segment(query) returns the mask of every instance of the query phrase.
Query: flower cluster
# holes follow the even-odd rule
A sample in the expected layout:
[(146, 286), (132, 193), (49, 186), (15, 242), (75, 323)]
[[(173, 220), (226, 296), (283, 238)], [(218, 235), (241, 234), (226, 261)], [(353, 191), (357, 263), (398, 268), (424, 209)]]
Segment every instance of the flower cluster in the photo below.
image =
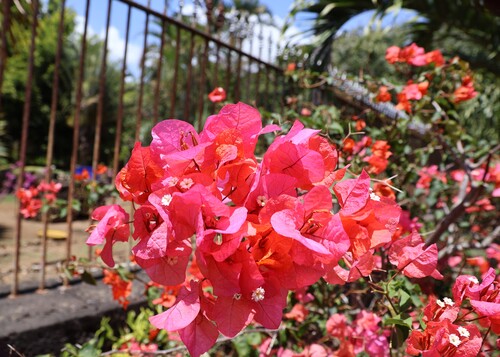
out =
[(414, 43), (410, 45), (402, 48), (396, 46), (392, 46), (387, 49), (385, 58), (389, 63), (393, 64), (398, 62), (407, 63), (413, 66), (423, 66), (433, 64), (437, 67), (443, 66), (444, 62), (444, 59), (441, 52), (438, 50), (434, 50), (426, 53), (424, 49), (418, 46)]
[(62, 184), (51, 181), (50, 183), (43, 181), (38, 186), (31, 186), (28, 188), (20, 188), (16, 194), (20, 203), (20, 212), (24, 218), (32, 218), (36, 217), (43, 206), (44, 200), (49, 205), (55, 202), (56, 198), (56, 194), (60, 191)]
[[(153, 127), (151, 146), (144, 147), (137, 143), (128, 162), (116, 177), (116, 186), (123, 200), (134, 202), (133, 238), (138, 241), (133, 249), (134, 259), (147, 273), (154, 282), (166, 286), (182, 285), (178, 291), (176, 302), (166, 311), (149, 319), (153, 325), (171, 332), (176, 330), (192, 355), (197, 356), (207, 351), (216, 341), (220, 333), (229, 337), (235, 336), (250, 323), (255, 322), (273, 330), (280, 325), (288, 291), (304, 289), (323, 277), (331, 283), (344, 284), (368, 275), (376, 266), (378, 259), (374, 255), (377, 249), (390, 246), (390, 262), (408, 277), (439, 276), (436, 270), (437, 250), (435, 245), (426, 248), (417, 233), (393, 242), (393, 236), (397, 229), (401, 210), (393, 200), (379, 196), (371, 191), (369, 175), (364, 171), (356, 178), (342, 180), (347, 169), (337, 169), (338, 155), (333, 145), (316, 130), (308, 129), (296, 120), (287, 134), (276, 137), (260, 160), (255, 157), (254, 151), (260, 135), (280, 130), (275, 124), (263, 128), (259, 112), (244, 103), (225, 105), (219, 113), (208, 118), (202, 132), (197, 133), (191, 124), (177, 120), (166, 120)], [(91, 217), (100, 221), (90, 235), (87, 244), (105, 244), (101, 256), (104, 262), (113, 267), (112, 247), (115, 242), (127, 240), (129, 233), (129, 214), (117, 204), (96, 209)], [(385, 142), (379, 142), (372, 152), (386, 159), (388, 147)], [(334, 197), (341, 209), (334, 214)], [(186, 275), (189, 265), (192, 272), (193, 279)]]
[[(470, 357), (477, 356), (484, 344), (479, 328), (469, 321), (479, 320), (482, 325), (487, 327), (496, 334), (500, 333), (500, 290), (494, 269), (490, 268), (483, 276), (481, 284), (476, 277), (468, 275), (458, 275), (452, 290), (453, 298), (446, 297), (441, 300), (431, 297), (427, 306), (424, 310), (423, 320), (426, 324), (424, 330), (412, 330), (408, 340), (407, 354), (414, 355), (433, 356), (438, 354), (446, 356), (457, 356)], [(472, 314), (476, 315), (477, 319), (473, 318)]]
[(357, 314), (355, 321), (350, 324), (345, 315), (336, 313), (331, 316), (326, 323), (326, 327), (328, 334), (339, 340), (340, 346), (340, 350), (338, 350), (336, 355), (341, 356), (353, 356), (365, 351), (369, 356), (383, 357), (389, 355), (389, 343), (387, 338), (390, 334), (390, 330), (380, 328), (379, 324), (382, 318), (371, 312), (363, 310)]

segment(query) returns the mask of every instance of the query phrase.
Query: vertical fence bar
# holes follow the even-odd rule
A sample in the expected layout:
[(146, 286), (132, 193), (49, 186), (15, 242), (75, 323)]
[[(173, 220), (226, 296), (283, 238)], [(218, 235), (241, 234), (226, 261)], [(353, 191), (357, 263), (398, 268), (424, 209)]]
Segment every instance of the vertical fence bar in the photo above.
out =
[[(257, 62), (256, 88), (255, 91), (255, 103), (256, 107), (259, 103), (260, 85), (261, 64)], [(258, 59), (262, 61), (263, 41), (264, 37), (263, 36), (263, 27), (261, 24), (258, 37), (259, 43)]]
[(176, 47), (174, 69), (174, 75), (173, 79), (171, 95), (170, 112), (170, 118), (173, 118), (175, 114), (176, 98), (177, 85), (179, 68), (179, 64), (180, 44), (181, 35), (180, 32), (180, 27), (176, 27)]
[[(145, 64), (147, 52), (147, 40), (149, 29), (149, 16), (150, 16), (148, 12), (146, 12), (145, 29), (144, 33), (143, 46), (143, 52), (141, 60), (141, 70), (139, 90), (139, 94), (137, 110), (136, 117), (136, 123), (135, 142), (139, 141), (140, 137), (140, 132), (142, 124), (142, 112), (143, 100), (144, 86)], [(150, 6), (150, 0), (148, 0), (148, 9)]]
[[(64, 17), (66, 0), (62, 0), (58, 28), (57, 47), (56, 52), (51, 103), (51, 109), (49, 123), (48, 141), (47, 145), (45, 175), (45, 182), (49, 184), (52, 174), (52, 167), (54, 143), (54, 138), (55, 124), (57, 112), (59, 81), (59, 72), (62, 54), (62, 49), (64, 33)], [(40, 277), (39, 290), (42, 291), (45, 289), (47, 252), (48, 242), (47, 236), (49, 221), (49, 209), (43, 213), (42, 218), (43, 223), (42, 242), (41, 276)]]
[(190, 41), (190, 49), (188, 59), (188, 64), (186, 84), (186, 94), (184, 110), (184, 116), (183, 120), (188, 121), (189, 121), (190, 109), (190, 103), (192, 75), (192, 63), (194, 52), (194, 48), (195, 36), (194, 32), (191, 32)]
[(161, 38), (158, 63), (156, 75), (156, 79), (154, 95), (153, 121), (153, 126), (158, 122), (159, 112), (160, 90), (161, 86), (162, 68), (162, 62), (165, 42), (166, 28), (166, 24), (164, 20), (162, 20), (162, 27)]
[[(16, 191), (20, 189), (23, 185), (26, 162), (26, 155), (31, 106), (32, 90), (34, 70), (34, 62), (36, 42), (36, 35), (38, 23), (38, 11), (39, 5), (38, 0), (33, 0), (32, 4), (33, 8), (33, 14), (31, 30), (31, 38), (28, 63), (28, 70), (24, 104), (22, 122), (22, 128), (19, 160), (21, 164), (19, 173), (16, 184)], [(11, 296), (16, 296), (18, 292), (19, 269), (22, 225), (22, 219), (20, 211), (20, 200), (18, 200), (16, 223), (14, 234), (15, 243), (14, 264), (14, 278), (11, 290)]]
[[(73, 232), (72, 228), (73, 218), (73, 201), (75, 188), (74, 177), (78, 155), (80, 128), (80, 122), (81, 106), (83, 95), (83, 90), (82, 86), (85, 72), (85, 60), (87, 48), (87, 33), (89, 13), (90, 4), (90, 0), (86, 0), (86, 4), (84, 28), (81, 45), (81, 50), (79, 62), (77, 85), (76, 90), (75, 109), (73, 125), (73, 141), (70, 164), (70, 176), (68, 190), (67, 223), (66, 259), (66, 265), (68, 265), (71, 260), (71, 247)], [(65, 278), (64, 284), (67, 286), (70, 282)]]
[[(100, 155), (101, 134), (103, 117), (104, 99), (106, 88), (106, 72), (107, 68), (106, 64), (107, 58), (107, 50), (110, 21), (110, 17), (112, 8), (112, 0), (108, 0), (108, 8), (107, 12), (105, 36), (99, 76), (98, 101), (94, 137), (92, 161), (92, 171), (90, 191), (95, 194), (96, 186), (96, 182), (97, 169)], [(88, 244), (88, 259), (92, 261), (93, 253), (93, 247)], [(94, 207), (89, 207), (89, 210), (92, 211)]]
[[(214, 67), (214, 82), (213, 84), (214, 88), (219, 87), (220, 87), (218, 80), (219, 76), (218, 76), (220, 57), (220, 46), (221, 45), (217, 44), (216, 53), (216, 59)], [(215, 103), (212, 103), (211, 108), (211, 112), (214, 113), (215, 111)], [(228, 89), (226, 88), (225, 88), (226, 90)]]
[(125, 42), (124, 54), (121, 71), (121, 77), (119, 95), (119, 100), (117, 114), (116, 132), (114, 146), (113, 169), (113, 176), (117, 176), (118, 172), (119, 158), (120, 154), (121, 138), (123, 126), (124, 99), (125, 87), (125, 82), (127, 63), (127, 57), (129, 37), (130, 25), (131, 13), (131, 9), (130, 5), (128, 6), (126, 27)]
[[(241, 52), (238, 52), (237, 71), (236, 86), (235, 95), (235, 99), (237, 102), (240, 101), (240, 93), (241, 87), (240, 89), (241, 81), (241, 69), (242, 57)], [(243, 37), (240, 37), (239, 40), (240, 49), (241, 51), (243, 41)]]
[(206, 70), (208, 59), (208, 53), (209, 43), (208, 39), (205, 39), (205, 43), (202, 61), (201, 66), (201, 72), (199, 88), (198, 103), (198, 133), (203, 129), (203, 110), (204, 106), (203, 104), (206, 97), (205, 89), (206, 85)]
[(230, 86), (231, 68), (231, 50), (232, 49), (228, 48), (227, 58), (226, 77), (226, 83), (225, 87), (226, 93), (230, 93)]
[[(250, 101), (250, 95), (251, 89), (250, 91), (251, 84), (251, 80), (250, 82), (252, 71), (252, 64), (253, 62), (251, 58), (248, 58), (247, 74), (247, 78), (246, 83), (247, 83), (245, 93), (245, 99), (246, 101)], [(249, 24), (249, 30), (248, 32), (250, 36), (249, 43), (249, 51), (251, 54), (253, 47), (253, 42), (254, 38), (253, 31), (253, 24)]]
[(100, 149), (102, 125), (104, 105), (104, 99), (106, 88), (107, 55), (108, 39), (110, 23), (110, 17), (112, 9), (112, 0), (108, 0), (108, 8), (106, 21), (105, 40), (104, 38), (103, 50), (100, 69), (98, 102), (94, 141), (93, 149), (92, 168), (92, 180), (95, 184), (97, 167), (99, 160), (99, 153)]
[(4, 72), (6, 66), (7, 56), (7, 35), (9, 31), (10, 25), (10, 9), (12, 0), (2, 0), (3, 12), (3, 16), (1, 36), (0, 59), (0, 112), (2, 108), (2, 92)]

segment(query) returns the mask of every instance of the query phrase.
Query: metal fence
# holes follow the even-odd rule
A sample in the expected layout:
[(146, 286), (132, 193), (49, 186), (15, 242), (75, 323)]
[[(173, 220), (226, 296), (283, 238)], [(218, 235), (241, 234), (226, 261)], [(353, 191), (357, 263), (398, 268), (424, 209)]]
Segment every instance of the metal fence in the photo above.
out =
[[(159, 120), (170, 116), (190, 121), (201, 129), (205, 115), (215, 111), (216, 106), (207, 100), (207, 93), (215, 87), (222, 87), (227, 91), (229, 101), (235, 102), (240, 100), (276, 111), (282, 109), (284, 85), (283, 70), (268, 60), (280, 50), (271, 37), (264, 33), (262, 26), (248, 24), (242, 27), (235, 21), (230, 22), (226, 30), (214, 35), (208, 33), (220, 25), (221, 18), (214, 19), (214, 9), (211, 1), (206, 1), (203, 10), (206, 16), (204, 23), (197, 19), (202, 8), (198, 1), (193, 2), (194, 8), (188, 25), (186, 17), (181, 16), (183, 2), (179, 1), (181, 8), (169, 9), (166, 2), (162, 12), (130, 0), (100, 0), (96, 3), (106, 16), (106, 24), (98, 61), (90, 61), (88, 53), (92, 35), (89, 25), (89, 11), (92, 0), (81, 0), (85, 5), (82, 30), (76, 50), (78, 58), (71, 94), (72, 142), (64, 160), (70, 173), (67, 191), (66, 244), (66, 262), (70, 261), (73, 254), (72, 248), (74, 215), (72, 205), (75, 195), (75, 181), (72, 176), (83, 159), (90, 161), (91, 173), (96, 174), (99, 163), (104, 162), (110, 164), (112, 177), (119, 171), (121, 146), (130, 147), (131, 138), (124, 137), (125, 131), (134, 133), (134, 140), (144, 139), (141, 131), (144, 127), (149, 128)], [(60, 98), (61, 94), (62, 68), (67, 40), (65, 22), (68, 11), (65, 0), (61, 0), (58, 10), (57, 43), (55, 55), (48, 132), (33, 132), (30, 127), (34, 105), (32, 96), (36, 78), (44, 74), (36, 71), (37, 45), (41, 31), (39, 27), (40, 0), (32, 0), (23, 4), (26, 13), (22, 18), (30, 25), (30, 38), (21, 134), (19, 142), (19, 166), (16, 187), (22, 187), (30, 150), (30, 139), (42, 136), (46, 137), (45, 181), (50, 181), (53, 175), (55, 132), (61, 109)], [(2, 26), (0, 42), (0, 114), (2, 110), (2, 87), (5, 71), (10, 66), (8, 49), (17, 44), (8, 35), (19, 16), (12, 11), (21, 2), (12, 0), (1, 0)], [(125, 8), (125, 18), (119, 19), (125, 26), (123, 54), (119, 60), (109, 58), (111, 19), (117, 7)], [(12, 275), (11, 296), (19, 292), (19, 273), (24, 221), (21, 214), (17, 211), (14, 233), (15, 247)], [(143, 38), (140, 63), (136, 73), (138, 78), (132, 85), (128, 79), (131, 69), (127, 59), (131, 54), (131, 28), (135, 28), (139, 22)], [(47, 233), (51, 223), (46, 211), (42, 215), (43, 229), (40, 251), (40, 268), (39, 289), (46, 288), (47, 251), (49, 247)], [(82, 115), (92, 118), (91, 159), (81, 157), (82, 141)], [(112, 83), (115, 87), (111, 88), (107, 77), (110, 65), (118, 62), (119, 80)], [(86, 80), (98, 73), (97, 91), (89, 95)], [(117, 93), (116, 109), (111, 113), (107, 111), (108, 99)], [(113, 136), (112, 143), (107, 142), (107, 152), (103, 146), (103, 135)], [(242, 51), (246, 47), (259, 49), (256, 55)]]

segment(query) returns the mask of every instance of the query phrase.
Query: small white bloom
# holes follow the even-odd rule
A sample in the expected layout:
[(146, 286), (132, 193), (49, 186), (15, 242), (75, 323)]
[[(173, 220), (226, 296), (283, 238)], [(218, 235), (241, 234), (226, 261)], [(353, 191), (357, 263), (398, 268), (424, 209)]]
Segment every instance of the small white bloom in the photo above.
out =
[(163, 196), (161, 200), (161, 204), (164, 206), (169, 206), (172, 200), (172, 196), (171, 194), (167, 194)]
[(373, 192), (371, 192), (370, 195), (370, 199), (376, 201), (380, 201), (380, 197)]
[(479, 280), (475, 277), (471, 276), (470, 278), (469, 276), (469, 281), (473, 282), (475, 284), (479, 284)]
[(443, 308), (445, 307), (445, 303), (443, 301), (439, 300), (437, 300), (436, 303), (439, 307)]
[(256, 200), (257, 200), (257, 204), (262, 207), (264, 207), (267, 202), (267, 198), (265, 196), (261, 195), (259, 195)]
[(470, 336), (470, 332), (465, 328), (461, 326), (459, 328), (458, 326), (458, 331), (460, 335), (461, 336), (467, 338), (471, 337)]
[(194, 182), (191, 178), (184, 178), (180, 183), (180, 188), (186, 190), (190, 189), (193, 186)]
[(456, 347), (458, 347), (461, 343), (460, 337), (455, 334), (450, 334), (449, 337), (449, 342)]
[(445, 304), (450, 306), (454, 306), (454, 304), (453, 300), (447, 297), (446, 297), (444, 298), (443, 299), (443, 300)]
[(256, 302), (262, 301), (264, 299), (265, 295), (265, 290), (261, 287), (260, 287), (256, 289), (252, 292), (252, 300), (254, 300)]
[(178, 181), (179, 181), (177, 177), (171, 177), (168, 182), (168, 186), (171, 187), (175, 186), (176, 184), (177, 186)]

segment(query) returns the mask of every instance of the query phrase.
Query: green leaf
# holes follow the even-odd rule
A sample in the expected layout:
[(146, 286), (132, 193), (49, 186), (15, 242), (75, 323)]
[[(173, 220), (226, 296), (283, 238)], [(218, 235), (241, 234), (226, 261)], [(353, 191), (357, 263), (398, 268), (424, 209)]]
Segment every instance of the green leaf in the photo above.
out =
[(399, 293), (399, 307), (400, 311), (403, 311), (407, 309), (411, 302), (411, 296), (404, 290), (400, 290)]
[(87, 271), (85, 270), (81, 275), (81, 277), (82, 281), (88, 284), (92, 285), (96, 285), (96, 281), (94, 277)]

